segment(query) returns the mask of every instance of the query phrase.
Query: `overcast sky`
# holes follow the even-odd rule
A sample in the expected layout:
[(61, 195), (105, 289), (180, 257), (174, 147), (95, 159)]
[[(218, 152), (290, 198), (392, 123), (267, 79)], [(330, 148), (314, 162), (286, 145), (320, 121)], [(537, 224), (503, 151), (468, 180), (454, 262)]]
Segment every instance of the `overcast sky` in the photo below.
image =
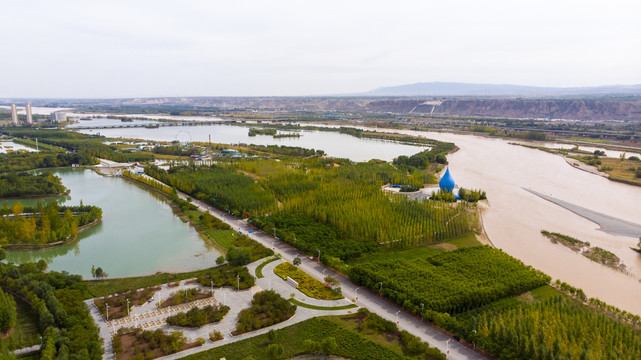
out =
[(612, 84), (641, 84), (641, 1), (579, 1), (552, 0), (522, 1), (461, 0), (457, 1), (273, 1), (55, 1), (3, 0), (1, 4), (0, 39), (0, 97), (103, 97), (309, 95), (363, 92), (379, 87), (422, 82), (441, 81), (549, 86), (586, 86)]

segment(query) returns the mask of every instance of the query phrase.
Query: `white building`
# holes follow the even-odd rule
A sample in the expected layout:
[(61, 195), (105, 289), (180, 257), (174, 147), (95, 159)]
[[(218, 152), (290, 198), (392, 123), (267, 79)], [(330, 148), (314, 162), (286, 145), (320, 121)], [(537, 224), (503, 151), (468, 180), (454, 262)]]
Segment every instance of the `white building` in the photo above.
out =
[(12, 125), (17, 126), (18, 124), (18, 118), (17, 109), (15, 104), (11, 104), (11, 111)]
[(50, 114), (50, 118), (51, 122), (58, 123), (67, 121), (66, 120), (66, 113), (62, 111), (55, 111)]

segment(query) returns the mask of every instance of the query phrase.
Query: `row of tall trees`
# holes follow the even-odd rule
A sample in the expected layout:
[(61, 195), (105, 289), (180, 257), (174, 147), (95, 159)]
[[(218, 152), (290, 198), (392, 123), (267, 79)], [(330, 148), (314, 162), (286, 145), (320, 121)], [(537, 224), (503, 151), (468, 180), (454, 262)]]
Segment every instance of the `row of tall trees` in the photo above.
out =
[(86, 285), (80, 276), (51, 271), (46, 273), (42, 272), (42, 268), (33, 263), (29, 263), (18, 265), (0, 263), (0, 288), (22, 298), (32, 307), (37, 317), (40, 330), (43, 336), (43, 345), (40, 359), (45, 360), (63, 359), (78, 360), (84, 359), (91, 360), (100, 360), (103, 354), (102, 343), (98, 330), (83, 299), (90, 296)]
[(376, 291), (410, 311), (418, 314), (422, 311), (432, 311), (452, 314), (472, 309), (508, 296), (517, 295), (549, 283), (550, 277), (528, 266), (499, 250), (485, 246), (480, 246), (451, 251), (431, 256), (425, 259), (406, 260), (402, 259), (382, 260), (350, 266), (349, 276), (355, 282)]

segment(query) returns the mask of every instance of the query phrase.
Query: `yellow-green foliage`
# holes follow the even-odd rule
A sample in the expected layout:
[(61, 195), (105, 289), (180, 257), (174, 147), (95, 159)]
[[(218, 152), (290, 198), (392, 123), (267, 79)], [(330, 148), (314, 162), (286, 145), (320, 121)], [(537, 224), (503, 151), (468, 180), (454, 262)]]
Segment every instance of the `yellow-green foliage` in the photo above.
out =
[(286, 279), (288, 276), (293, 279), (299, 284), (297, 288), (306, 295), (316, 299), (327, 300), (334, 300), (343, 298), (343, 296), (337, 293), (319, 281), (304, 272), (290, 263), (285, 262), (275, 267), (274, 272), (281, 278)]

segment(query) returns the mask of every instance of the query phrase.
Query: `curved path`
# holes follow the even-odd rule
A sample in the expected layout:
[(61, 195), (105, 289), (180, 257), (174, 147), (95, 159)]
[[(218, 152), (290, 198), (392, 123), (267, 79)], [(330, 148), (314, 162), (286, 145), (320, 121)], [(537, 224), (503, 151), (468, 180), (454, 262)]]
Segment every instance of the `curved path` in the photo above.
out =
[[(240, 220), (222, 211), (216, 209), (196, 199), (192, 199), (192, 204), (196, 205), (201, 211), (208, 211), (231, 226), (234, 230), (242, 232), (254, 240), (282, 255), (282, 259), (291, 263), (296, 256), (302, 258), (302, 264), (298, 267), (316, 279), (323, 281), (324, 275), (331, 275), (338, 280), (345, 296), (349, 296), (353, 299), (357, 298), (356, 303), (359, 307), (364, 307), (390, 321), (398, 321), (399, 330), (405, 330), (420, 338), (445, 353), (449, 352), (448, 359), (485, 359), (483, 355), (455, 341), (435, 328), (406, 312), (396, 305), (380, 298), (375, 294), (364, 288), (357, 291), (360, 288), (344, 277), (336, 275), (333, 270), (313, 260), (308, 259), (304, 254), (286, 244), (259, 230), (254, 230), (244, 220)], [(266, 268), (273, 268), (277, 262), (267, 264)], [(185, 200), (188, 196), (179, 192), (179, 196)], [(292, 292), (297, 291), (292, 287)], [(250, 234), (249, 230), (253, 230)]]

